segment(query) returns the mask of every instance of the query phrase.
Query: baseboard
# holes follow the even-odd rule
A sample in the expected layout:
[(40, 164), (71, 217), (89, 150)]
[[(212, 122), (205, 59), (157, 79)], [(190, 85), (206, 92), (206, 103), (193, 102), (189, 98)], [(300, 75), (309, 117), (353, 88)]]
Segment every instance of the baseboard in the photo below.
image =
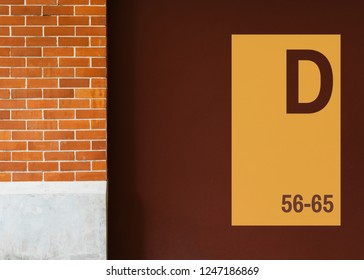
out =
[(0, 184), (0, 259), (106, 259), (106, 181), (99, 181), (95, 182), (12, 182)]

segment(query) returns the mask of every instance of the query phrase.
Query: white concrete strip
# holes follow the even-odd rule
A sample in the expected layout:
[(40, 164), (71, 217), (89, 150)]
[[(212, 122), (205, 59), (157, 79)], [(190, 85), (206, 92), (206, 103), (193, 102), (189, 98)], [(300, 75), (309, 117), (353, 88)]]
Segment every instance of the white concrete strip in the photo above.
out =
[(86, 182), (20, 182), (0, 183), (0, 259), (15, 259), (19, 260), (40, 259), (106, 259), (106, 202), (107, 198), (106, 189), (107, 181)]
[(107, 181), (74, 181), (72, 182), (0, 182), (0, 195), (6, 195), (29, 194), (106, 194)]

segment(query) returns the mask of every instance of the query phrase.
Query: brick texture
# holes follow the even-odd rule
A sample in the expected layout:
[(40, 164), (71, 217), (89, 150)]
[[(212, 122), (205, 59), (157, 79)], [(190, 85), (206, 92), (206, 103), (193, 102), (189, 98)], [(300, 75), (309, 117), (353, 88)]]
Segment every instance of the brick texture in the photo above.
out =
[(106, 121), (107, 76), (106, 61), (106, 0), (5, 0), (0, 2), (0, 181), (82, 181), (107, 180)]

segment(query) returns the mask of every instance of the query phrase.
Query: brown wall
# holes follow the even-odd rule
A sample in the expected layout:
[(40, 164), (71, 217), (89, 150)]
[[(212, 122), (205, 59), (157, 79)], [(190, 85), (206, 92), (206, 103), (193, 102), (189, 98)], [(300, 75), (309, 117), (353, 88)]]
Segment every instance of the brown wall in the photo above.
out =
[[(210, 1), (182, 0), (170, 1), (125, 0), (121, 1), (109, 1), (109, 90), (109, 169), (110, 184), (109, 211), (109, 258), (114, 259), (339, 259), (364, 258), (364, 248), (361, 244), (364, 233), (363, 215), (364, 211), (363, 197), (364, 135), (362, 131), (362, 106), (364, 99), (361, 88), (364, 48), (362, 5), (355, 1), (305, 1), (238, 1), (232, 0)], [(231, 227), (231, 109), (231, 37), (232, 33), (293, 34), (307, 33), (342, 34), (342, 227)]]

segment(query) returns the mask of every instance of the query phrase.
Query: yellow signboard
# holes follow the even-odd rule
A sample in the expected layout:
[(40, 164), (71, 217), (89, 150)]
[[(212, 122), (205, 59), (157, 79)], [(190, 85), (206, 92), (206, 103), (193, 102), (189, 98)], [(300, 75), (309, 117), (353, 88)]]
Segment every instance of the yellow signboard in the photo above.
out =
[(340, 226), (340, 35), (232, 35), (232, 225), (237, 226), (323, 225), (332, 226)]

